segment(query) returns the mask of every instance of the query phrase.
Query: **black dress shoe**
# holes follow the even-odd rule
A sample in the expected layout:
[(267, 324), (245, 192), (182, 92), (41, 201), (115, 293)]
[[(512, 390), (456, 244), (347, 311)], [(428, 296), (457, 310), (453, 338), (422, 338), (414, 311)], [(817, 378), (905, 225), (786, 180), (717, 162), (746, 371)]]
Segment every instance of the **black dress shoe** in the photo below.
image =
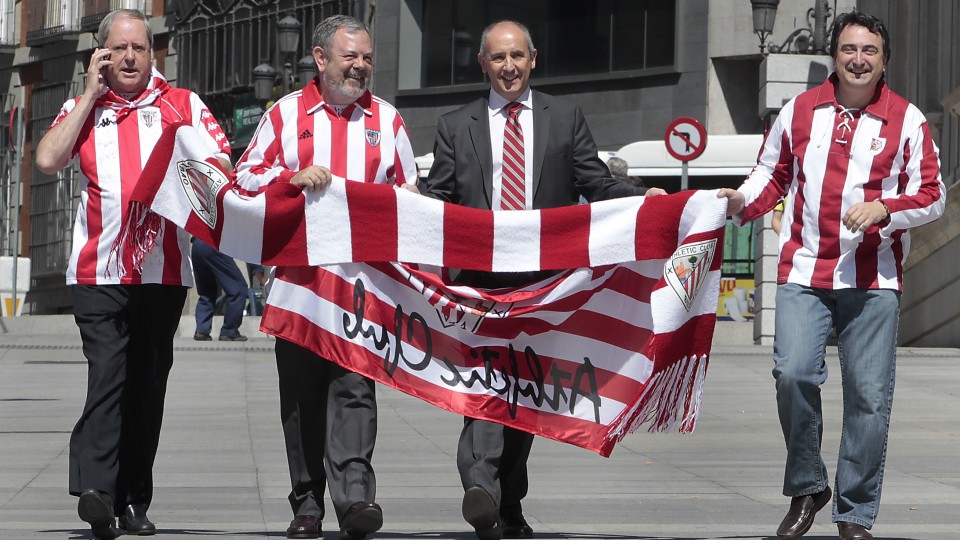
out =
[(321, 522), (319, 517), (311, 515), (297, 515), (291, 522), (286, 532), (287, 538), (298, 539), (315, 539), (320, 537), (322, 533), (321, 528)]
[(503, 532), (495, 502), (491, 495), (485, 490), (477, 485), (466, 490), (462, 504), (462, 514), (464, 518), (475, 529), (478, 540), (500, 540), (503, 536)]
[(364, 501), (359, 501), (354, 503), (347, 509), (341, 522), (340, 535), (340, 540), (362, 540), (369, 534), (378, 530), (382, 527), (383, 519), (382, 509), (378, 504)]
[(211, 341), (212, 339), (211, 335), (208, 333), (204, 333), (196, 332), (194, 335), (193, 339), (197, 341)]
[(525, 520), (520, 510), (507, 510), (501, 509), (500, 515), (502, 526), (502, 538), (507, 539), (526, 539), (533, 538), (533, 530)]
[(840, 540), (873, 540), (874, 537), (864, 526), (849, 522), (837, 522)]
[(784, 540), (794, 540), (803, 536), (813, 524), (816, 513), (828, 503), (832, 495), (829, 486), (818, 494), (807, 495), (792, 498), (790, 509), (784, 518), (777, 531), (777, 535)]
[(218, 339), (221, 341), (228, 341), (243, 342), (248, 340), (248, 337), (238, 334), (236, 335), (220, 335)]
[(91, 489), (81, 492), (78, 503), (78, 516), (90, 525), (93, 536), (99, 540), (110, 540), (117, 537), (112, 506), (104, 495), (96, 490)]
[(156, 527), (146, 516), (147, 507), (143, 504), (133, 504), (126, 507), (124, 511), (124, 515), (119, 518), (119, 524), (120, 528), (125, 530), (127, 534), (134, 535), (148, 536), (156, 534)]

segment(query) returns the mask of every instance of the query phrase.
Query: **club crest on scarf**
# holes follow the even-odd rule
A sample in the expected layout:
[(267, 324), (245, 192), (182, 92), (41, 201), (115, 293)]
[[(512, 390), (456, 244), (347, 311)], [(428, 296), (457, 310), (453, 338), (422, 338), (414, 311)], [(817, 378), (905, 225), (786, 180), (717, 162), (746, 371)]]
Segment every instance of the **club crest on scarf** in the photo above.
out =
[(717, 240), (712, 239), (706, 241), (682, 245), (674, 252), (664, 265), (664, 276), (667, 282), (676, 293), (687, 311), (690, 311), (694, 300), (709, 273), (714, 256)]
[(379, 143), (381, 139), (381, 133), (379, 130), (367, 129), (365, 131), (365, 136), (368, 143), (371, 147), (376, 147)]
[(438, 302), (433, 302), (440, 324), (444, 328), (456, 327), (470, 332), (475, 333), (484, 319), (489, 315), (504, 317), (509, 313), (513, 303), (506, 304), (490, 301), (484, 301), (480, 299), (444, 295)]
[(228, 183), (228, 179), (220, 169), (206, 162), (188, 159), (177, 162), (177, 170), (181, 185), (196, 215), (200, 217), (210, 228), (214, 228), (217, 220), (217, 212), (216, 195), (224, 184)]

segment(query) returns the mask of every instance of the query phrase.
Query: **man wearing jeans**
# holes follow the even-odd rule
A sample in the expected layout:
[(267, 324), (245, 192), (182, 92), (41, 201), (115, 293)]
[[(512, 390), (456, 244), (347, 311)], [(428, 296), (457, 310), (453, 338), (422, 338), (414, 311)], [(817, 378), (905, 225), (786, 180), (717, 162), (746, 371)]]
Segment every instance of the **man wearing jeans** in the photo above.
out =
[(798, 539), (810, 529), (816, 513), (831, 499), (827, 470), (820, 451), (823, 424), (819, 389), (826, 379), (825, 347), (832, 328), (837, 331), (843, 394), (843, 426), (834, 489), (833, 519), (843, 540), (869, 540), (879, 503), (895, 377), (895, 354), (903, 264), (910, 246), (908, 229), (933, 221), (943, 213), (945, 198), (937, 150), (921, 111), (888, 88), (882, 75), (891, 53), (887, 31), (880, 19), (857, 11), (836, 17), (830, 47), (836, 70), (825, 83), (788, 101), (765, 139), (756, 168), (738, 190), (722, 189), (718, 196), (730, 198), (728, 212), (737, 224), (761, 217), (787, 195), (780, 234), (774, 368), (779, 416), (787, 448), (783, 494), (792, 498), (790, 509), (777, 531), (779, 538)]

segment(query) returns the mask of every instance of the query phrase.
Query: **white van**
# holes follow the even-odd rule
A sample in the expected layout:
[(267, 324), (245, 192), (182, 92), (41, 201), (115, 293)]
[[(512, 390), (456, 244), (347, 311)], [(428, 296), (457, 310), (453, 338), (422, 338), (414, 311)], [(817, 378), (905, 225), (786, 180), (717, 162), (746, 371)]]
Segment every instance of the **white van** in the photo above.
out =
[[(724, 187), (738, 187), (756, 163), (763, 139), (761, 134), (755, 135), (718, 135), (708, 136), (704, 152), (697, 158), (688, 163), (688, 181), (689, 189), (714, 189)], [(616, 156), (628, 162), (631, 176), (640, 176), (647, 186), (664, 188), (671, 193), (679, 191), (682, 163), (667, 152), (665, 143), (661, 140), (651, 140), (634, 142), (622, 147), (616, 152)]]
[[(706, 147), (701, 155), (688, 163), (688, 189), (716, 189), (724, 187), (737, 188), (755, 166), (764, 136), (758, 135), (708, 135)], [(741, 227), (734, 226), (728, 219), (725, 235), (718, 320), (748, 321), (752, 319), (754, 310), (753, 297), (755, 285), (754, 278), (754, 222)], [(648, 187), (660, 187), (671, 193), (680, 192), (682, 163), (669, 154), (663, 140), (631, 142), (616, 152), (617, 156), (628, 162), (630, 175), (640, 177)]]

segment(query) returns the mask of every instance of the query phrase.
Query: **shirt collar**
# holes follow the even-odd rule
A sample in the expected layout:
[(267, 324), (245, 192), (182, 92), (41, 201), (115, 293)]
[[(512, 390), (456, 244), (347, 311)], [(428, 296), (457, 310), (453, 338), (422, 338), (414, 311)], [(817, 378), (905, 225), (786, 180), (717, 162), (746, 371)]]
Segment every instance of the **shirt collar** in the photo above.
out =
[[(319, 87), (319, 81), (318, 77), (314, 77), (302, 90), (302, 97), (307, 114), (313, 114), (322, 108), (325, 108), (332, 113), (336, 114), (335, 109), (324, 100)], [(368, 89), (352, 104), (347, 106), (345, 111), (351, 107), (358, 107), (366, 116), (372, 116), (373, 113), (371, 109), (372, 99), (372, 95)]]
[[(881, 78), (877, 85), (874, 95), (870, 102), (863, 110), (865, 112), (882, 120), (887, 121), (888, 113), (890, 106), (889, 89), (885, 82), (885, 78)], [(839, 106), (836, 100), (836, 88), (839, 83), (839, 79), (836, 73), (832, 73), (824, 84), (819, 87), (815, 104), (817, 107), (828, 104), (835, 106)]]
[[(508, 101), (491, 88), (489, 93), (488, 102), (488, 112), (491, 117), (500, 113), (505, 106), (512, 101)], [(516, 102), (521, 104), (526, 109), (532, 109), (532, 93), (529, 87), (528, 87)]]

